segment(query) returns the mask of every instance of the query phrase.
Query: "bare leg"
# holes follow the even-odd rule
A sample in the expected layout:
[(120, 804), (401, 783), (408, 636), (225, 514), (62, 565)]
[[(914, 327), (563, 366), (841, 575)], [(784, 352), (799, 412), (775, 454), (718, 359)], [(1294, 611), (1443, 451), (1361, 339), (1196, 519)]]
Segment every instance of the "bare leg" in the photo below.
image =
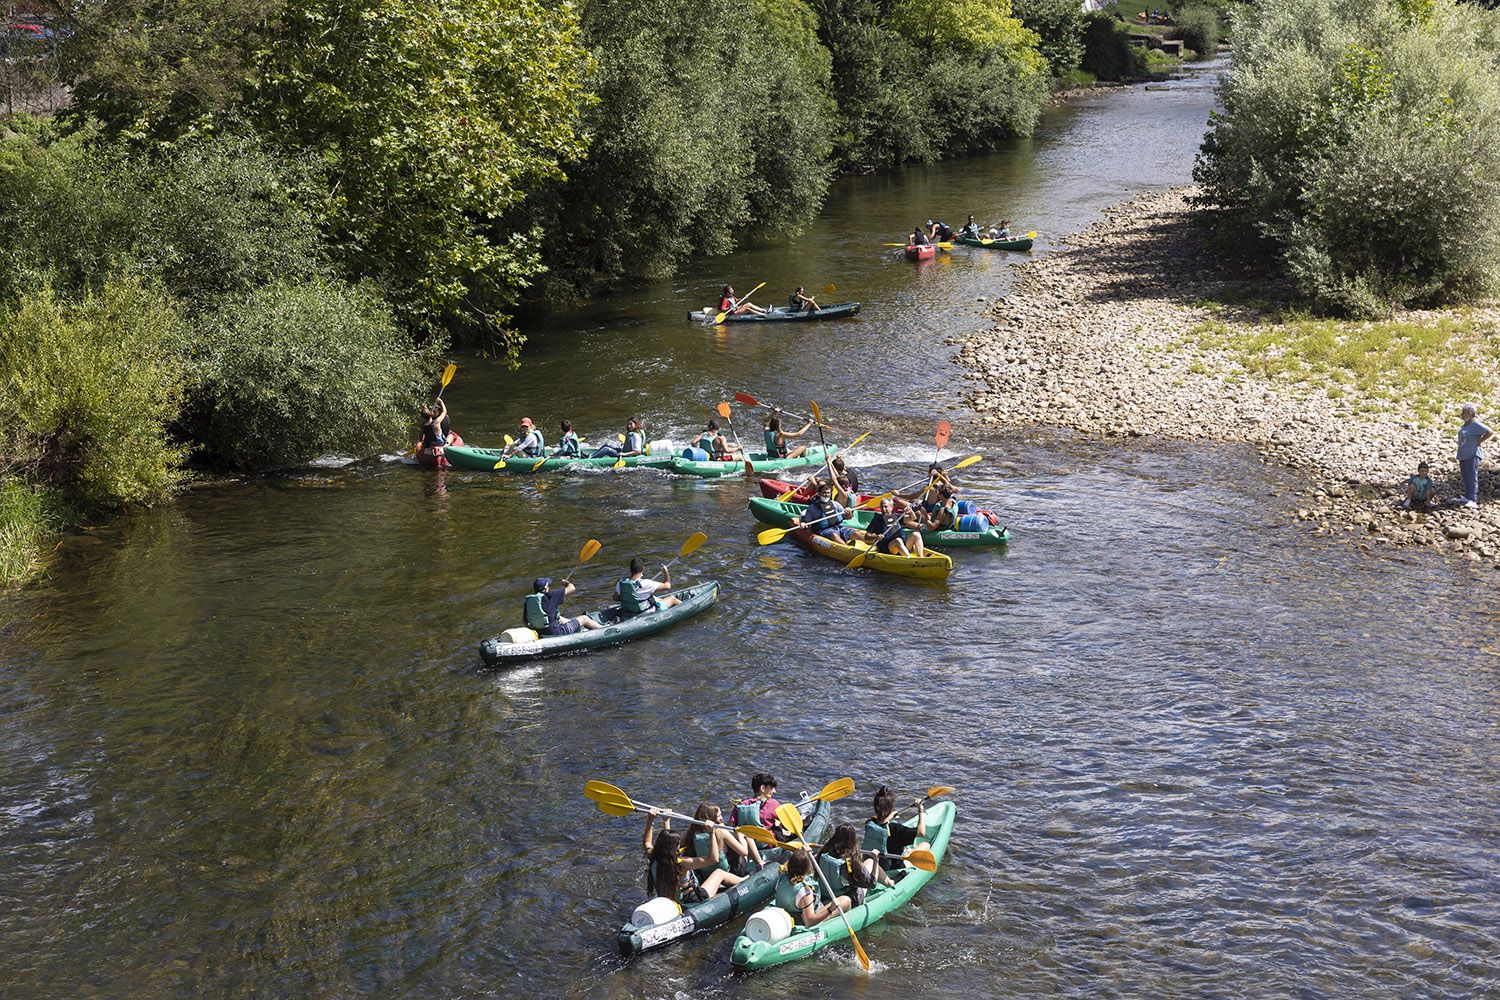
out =
[(668, 608), (680, 605), (682, 601), (678, 596), (668, 596), (661, 599), (661, 605), (662, 609)]
[(919, 532), (912, 532), (907, 538), (913, 543), (912, 547), (917, 557), (925, 557), (927, 554), (921, 533)]
[(585, 614), (576, 616), (575, 620), (579, 622), (582, 627), (587, 630), (594, 630), (606, 627), (605, 625), (592, 618), (591, 616)]
[(789, 459), (794, 459), (803, 457), (807, 452), (807, 445), (799, 445), (786, 456)]

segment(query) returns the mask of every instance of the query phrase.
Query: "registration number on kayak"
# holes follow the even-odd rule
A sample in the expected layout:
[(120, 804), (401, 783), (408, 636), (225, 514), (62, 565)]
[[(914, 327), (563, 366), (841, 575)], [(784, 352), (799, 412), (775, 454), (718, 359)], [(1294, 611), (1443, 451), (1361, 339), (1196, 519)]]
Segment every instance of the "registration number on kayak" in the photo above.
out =
[(641, 932), (640, 939), (643, 948), (649, 948), (691, 933), (695, 928), (695, 920), (690, 914), (685, 914), (673, 920), (647, 929)]
[(779, 955), (784, 956), (820, 943), (824, 940), (824, 934), (821, 930), (816, 932), (782, 944), (778, 950)]

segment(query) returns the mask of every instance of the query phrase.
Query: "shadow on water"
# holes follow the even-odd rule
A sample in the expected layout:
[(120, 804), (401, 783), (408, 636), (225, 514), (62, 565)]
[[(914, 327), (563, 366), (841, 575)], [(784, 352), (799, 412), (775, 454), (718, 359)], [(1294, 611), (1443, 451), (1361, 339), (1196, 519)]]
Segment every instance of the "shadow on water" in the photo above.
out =
[[(845, 436), (875, 430), (860, 462), (870, 483), (910, 479), (940, 412), (956, 420), (952, 454), (984, 452), (966, 485), (999, 512), (1016, 536), (1008, 551), (961, 552), (948, 584), (925, 586), (849, 572), (784, 545), (757, 547), (741, 480), (707, 483), (642, 472), (519, 478), (423, 471), (375, 460), (193, 490), (174, 503), (67, 539), (47, 579), (9, 600), (0, 643), (0, 845), (0, 996), (514, 996), (524, 992), (605, 997), (1068, 995), (1476, 995), (1495, 991), (1500, 672), (1474, 580), (1432, 560), (1366, 554), (1288, 526), (1278, 513), (1296, 479), (1261, 467), (1247, 448), (1149, 441), (1106, 444), (1048, 430), (994, 434), (965, 423), (948, 337), (981, 326), (978, 298), (1004, 294), (1012, 256), (958, 252), (919, 270), (879, 247), (932, 214), (1010, 217), (1054, 246), (1131, 191), (1184, 181), (1213, 96), (1201, 75), (1155, 93), (1136, 88), (1090, 98), (1049, 115), (1035, 138), (992, 157), (838, 183), (816, 225), (798, 242), (698, 263), (675, 282), (632, 290), (540, 327), (519, 374), (467, 360), (447, 395), (466, 438), (492, 443), (525, 413), (550, 427), (563, 415), (596, 437), (639, 411), (657, 436), (683, 437), (735, 388), (798, 406), (817, 398)], [(586, 810), (578, 786), (601, 776), (652, 802), (724, 801), (764, 767), (791, 793), (849, 773), (861, 788), (838, 815), (860, 821), (875, 786), (956, 785), (960, 818), (948, 864), (913, 905), (862, 936), (879, 972), (859, 975), (846, 948), (762, 976), (730, 977), (726, 931), (624, 964), (610, 953), (614, 929), (640, 897), (639, 824)], [(601, 600), (632, 554), (662, 561), (700, 527), (713, 541), (678, 567), (678, 581), (720, 580), (722, 602), (700, 620), (636, 646), (494, 674), (476, 670), (476, 641), (516, 620), (526, 580), (570, 566), (584, 537), (600, 537), (605, 552), (579, 574), (579, 609)], [(709, 331), (683, 321), (727, 279), (776, 291), (831, 282), (866, 306), (858, 320), (824, 327)]]

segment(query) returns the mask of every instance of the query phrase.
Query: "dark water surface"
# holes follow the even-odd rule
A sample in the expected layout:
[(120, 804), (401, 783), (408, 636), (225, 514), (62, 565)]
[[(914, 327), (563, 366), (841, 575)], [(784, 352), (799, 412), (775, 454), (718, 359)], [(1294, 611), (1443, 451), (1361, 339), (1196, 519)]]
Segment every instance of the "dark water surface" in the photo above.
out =
[[(680, 439), (736, 388), (799, 407), (814, 398), (848, 436), (874, 429), (861, 463), (871, 481), (910, 479), (940, 414), (956, 421), (951, 455), (984, 452), (967, 483), (1005, 517), (1016, 539), (1008, 551), (960, 551), (949, 584), (925, 585), (846, 571), (786, 546), (756, 547), (742, 479), (707, 484), (645, 472), (517, 478), (424, 471), (380, 458), (193, 490), (174, 503), (67, 539), (45, 580), (6, 600), (0, 640), (0, 997), (458, 997), (535, 995), (662, 998), (790, 996), (1475, 996), (1500, 994), (1500, 675), (1491, 589), (1435, 559), (1368, 555), (1288, 526), (1278, 514), (1294, 481), (1260, 467), (1248, 449), (1141, 441), (1110, 445), (1059, 432), (989, 433), (967, 424), (947, 338), (979, 327), (977, 297), (1004, 294), (1009, 257), (960, 252), (919, 270), (877, 249), (930, 214), (1008, 216), (1057, 240), (1130, 192), (1184, 181), (1213, 96), (1202, 79), (1097, 97), (1049, 116), (1036, 138), (998, 156), (840, 183), (802, 241), (702, 263), (676, 282), (618, 295), (541, 330), (520, 374), (466, 360), (448, 393), (461, 433), (490, 444), (526, 413), (552, 428), (563, 415), (596, 438), (639, 411), (657, 435)], [(860, 974), (846, 945), (766, 975), (730, 977), (728, 928), (627, 964), (611, 954), (613, 931), (640, 898), (639, 823), (594, 812), (579, 794), (585, 778), (607, 778), (644, 800), (690, 808), (701, 797), (722, 801), (765, 767), (792, 793), (848, 773), (861, 787), (836, 813), (859, 821), (880, 781), (909, 794), (939, 782), (956, 786), (959, 817), (948, 862), (913, 905), (862, 936), (877, 974)], [(605, 542), (573, 609), (597, 603), (632, 554), (663, 559), (700, 527), (713, 541), (679, 566), (678, 581), (719, 579), (722, 602), (702, 619), (635, 646), (495, 674), (477, 670), (477, 640), (515, 622), (526, 580), (563, 572), (589, 535)], [(825, 327), (704, 330), (682, 322), (725, 278), (781, 296), (798, 282), (866, 303), (859, 320)]]

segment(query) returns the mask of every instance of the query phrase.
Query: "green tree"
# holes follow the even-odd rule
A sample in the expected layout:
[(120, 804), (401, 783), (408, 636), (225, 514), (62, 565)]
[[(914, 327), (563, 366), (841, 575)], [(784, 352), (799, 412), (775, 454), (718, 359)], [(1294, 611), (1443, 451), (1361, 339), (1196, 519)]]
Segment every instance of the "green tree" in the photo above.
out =
[(572, 5), (525, 0), (288, 0), (279, 32), (262, 51), (251, 106), (261, 133), (297, 154), (310, 153), (326, 166), (330, 235), (350, 273), (376, 279), (408, 323), (425, 326), (441, 321), (480, 327), (513, 351), (520, 337), (506, 329), (507, 311), (540, 269), (539, 234), (521, 213), (522, 202), (542, 184), (562, 177), (560, 163), (583, 153), (578, 115), (586, 100), (579, 74), (588, 67)]
[(1046, 60), (1054, 77), (1061, 77), (1080, 68), (1083, 55), (1084, 17), (1081, 3), (1076, 0), (1016, 0), (1015, 14), (1024, 26), (1037, 34), (1039, 52)]

